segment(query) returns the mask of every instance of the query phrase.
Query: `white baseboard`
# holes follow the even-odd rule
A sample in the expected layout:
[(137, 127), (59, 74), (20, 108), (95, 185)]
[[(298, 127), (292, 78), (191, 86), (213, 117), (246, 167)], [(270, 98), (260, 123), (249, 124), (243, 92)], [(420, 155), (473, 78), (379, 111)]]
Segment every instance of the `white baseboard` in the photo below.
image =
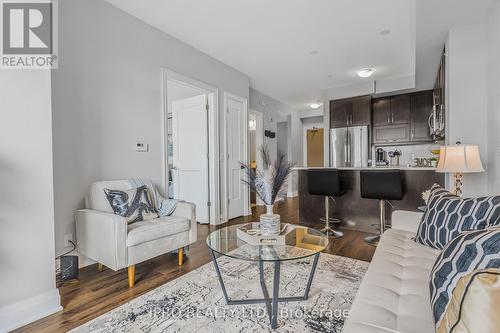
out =
[(298, 191), (294, 191), (290, 192), (287, 192), (287, 197), (297, 197), (298, 195)]
[(58, 289), (53, 289), (30, 298), (11, 304), (4, 306), (0, 308), (0, 332), (8, 332), (62, 310), (60, 303), (60, 297)]

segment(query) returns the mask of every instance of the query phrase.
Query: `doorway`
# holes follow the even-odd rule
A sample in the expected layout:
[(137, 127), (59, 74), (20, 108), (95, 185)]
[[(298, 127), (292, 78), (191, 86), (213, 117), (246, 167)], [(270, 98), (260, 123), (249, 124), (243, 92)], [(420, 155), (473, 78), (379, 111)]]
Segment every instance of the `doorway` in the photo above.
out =
[(217, 89), (165, 69), (163, 73), (164, 111), (164, 144), (163, 148), (164, 162), (163, 174), (165, 190), (165, 195), (171, 198), (194, 203), (196, 207), (196, 221), (202, 224), (216, 223), (218, 214), (217, 205), (212, 205), (218, 198), (218, 185), (217, 166), (213, 157), (219, 154), (216, 150), (218, 137), (216, 129), (216, 107)]
[(323, 116), (315, 116), (317, 117), (302, 118), (303, 132), (303, 165), (306, 167), (320, 167), (324, 166), (324, 139), (325, 135), (323, 125)]
[(224, 146), (226, 161), (225, 166), (226, 182), (225, 193), (226, 199), (225, 219), (226, 221), (237, 217), (250, 214), (249, 203), (249, 191), (247, 186), (243, 181), (246, 177), (244, 170), (240, 163), (248, 163), (248, 110), (247, 101), (245, 98), (224, 92), (224, 134), (225, 142)]
[[(257, 171), (262, 164), (262, 160), (260, 152), (260, 149), (263, 145), (264, 139), (263, 118), (263, 113), (250, 109), (249, 112), (249, 121), (248, 125), (249, 131), (250, 162), (253, 170)], [(255, 193), (251, 192), (250, 195), (250, 206), (253, 207), (257, 206), (264, 205), (264, 203)]]

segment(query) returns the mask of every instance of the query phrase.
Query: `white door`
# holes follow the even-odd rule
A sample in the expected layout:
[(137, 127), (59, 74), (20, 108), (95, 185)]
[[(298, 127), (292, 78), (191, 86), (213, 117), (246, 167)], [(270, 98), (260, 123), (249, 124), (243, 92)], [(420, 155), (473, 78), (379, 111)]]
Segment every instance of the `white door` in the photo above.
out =
[(172, 130), (173, 152), (173, 178), (175, 198), (196, 204), (196, 217), (198, 222), (203, 223), (209, 223), (209, 216), (208, 157), (207, 144), (208, 140), (207, 125), (207, 98), (206, 94), (172, 102)]
[(228, 201), (228, 219), (230, 219), (244, 215), (245, 205), (247, 205), (245, 193), (247, 185), (243, 183), (245, 174), (240, 165), (240, 162), (247, 162), (245, 146), (246, 143), (248, 126), (246, 116), (246, 104), (244, 100), (230, 96), (226, 96), (226, 133), (227, 151), (228, 187), (227, 191)]

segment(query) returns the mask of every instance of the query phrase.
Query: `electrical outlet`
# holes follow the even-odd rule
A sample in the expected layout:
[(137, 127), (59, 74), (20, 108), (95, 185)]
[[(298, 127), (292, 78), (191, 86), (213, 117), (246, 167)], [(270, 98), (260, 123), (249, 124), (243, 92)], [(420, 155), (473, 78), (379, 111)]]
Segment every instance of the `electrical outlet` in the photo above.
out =
[(73, 241), (73, 234), (71, 233), (67, 234), (65, 234), (64, 237), (64, 247), (70, 247), (73, 245), (69, 242), (72, 241)]

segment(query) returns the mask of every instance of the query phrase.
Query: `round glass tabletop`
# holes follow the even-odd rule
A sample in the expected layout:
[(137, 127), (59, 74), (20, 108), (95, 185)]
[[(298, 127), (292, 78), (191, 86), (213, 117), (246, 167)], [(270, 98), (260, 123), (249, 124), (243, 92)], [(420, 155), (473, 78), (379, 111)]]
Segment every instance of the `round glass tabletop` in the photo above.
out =
[(264, 239), (261, 245), (253, 245), (242, 239), (249, 240), (247, 230), (259, 228), (257, 223), (247, 223), (243, 224), (233, 225), (216, 230), (209, 234), (206, 241), (209, 248), (217, 253), (221, 255), (243, 260), (254, 261), (279, 261), (294, 260), (308, 257), (316, 254), (325, 249), (328, 244), (328, 239), (321, 231), (303, 226), (291, 224), (282, 224), (282, 239), (278, 242), (280, 245), (265, 244), (275, 241), (272, 236)]

